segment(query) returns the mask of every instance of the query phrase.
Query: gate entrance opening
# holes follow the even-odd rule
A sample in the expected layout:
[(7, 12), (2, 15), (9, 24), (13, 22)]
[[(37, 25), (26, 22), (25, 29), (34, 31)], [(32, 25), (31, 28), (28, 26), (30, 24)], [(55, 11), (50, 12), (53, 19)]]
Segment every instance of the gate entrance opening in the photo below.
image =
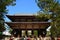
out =
[(22, 35), (20, 36), (26, 36), (33, 35), (38, 36), (38, 30), (22, 30), (21, 33)]

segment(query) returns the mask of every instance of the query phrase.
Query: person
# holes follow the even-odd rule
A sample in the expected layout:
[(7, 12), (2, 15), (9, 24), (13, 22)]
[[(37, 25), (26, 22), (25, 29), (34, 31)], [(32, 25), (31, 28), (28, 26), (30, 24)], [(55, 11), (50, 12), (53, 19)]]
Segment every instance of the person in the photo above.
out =
[(51, 37), (49, 36), (45, 36), (45, 40), (51, 40)]
[(24, 40), (27, 40), (27, 37), (26, 34)]
[(17, 37), (17, 40), (20, 40), (21, 39), (19, 34)]
[(6, 38), (2, 40), (9, 40), (11, 38), (8, 37), (4, 37)]
[(36, 39), (39, 40), (39, 38), (40, 37), (36, 36)]
[(14, 36), (12, 35), (11, 35), (9, 40), (14, 40)]
[(39, 40), (42, 40), (42, 36), (40, 34), (39, 36)]
[(24, 40), (24, 36), (22, 36), (20, 40)]
[(36, 36), (34, 36), (34, 40), (37, 40)]
[(32, 40), (34, 40), (34, 36), (32, 34), (31, 39)]
[(27, 40), (31, 40), (30, 36), (28, 36)]

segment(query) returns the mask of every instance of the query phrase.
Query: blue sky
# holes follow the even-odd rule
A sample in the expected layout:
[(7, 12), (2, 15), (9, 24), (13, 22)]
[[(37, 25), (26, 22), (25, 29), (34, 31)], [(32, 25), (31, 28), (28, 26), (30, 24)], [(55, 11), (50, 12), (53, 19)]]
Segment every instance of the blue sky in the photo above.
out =
[[(16, 5), (15, 6), (11, 6), (7, 7), (8, 11), (9, 9), (8, 14), (12, 14), (23, 13), (23, 14), (26, 13), (27, 14), (28, 13), (32, 14), (38, 12), (40, 10), (35, 1), (36, 0), (16, 0)], [(59, 1), (60, 3), (60, 0), (58, 0)]]
[(36, 3), (35, 0), (16, 0), (16, 5), (15, 6), (11, 6), (7, 7), (8, 11), (9, 9), (8, 14), (12, 14), (21, 13), (27, 13), (25, 14), (30, 13), (32, 14), (35, 13), (39, 11), (39, 8)]

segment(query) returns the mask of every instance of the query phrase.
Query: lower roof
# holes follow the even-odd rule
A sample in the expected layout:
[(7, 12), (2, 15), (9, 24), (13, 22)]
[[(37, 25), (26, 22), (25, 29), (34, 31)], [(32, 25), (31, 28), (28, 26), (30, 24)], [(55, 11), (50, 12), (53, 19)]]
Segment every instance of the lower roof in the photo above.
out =
[[(10, 26), (10, 28), (14, 29), (17, 28), (17, 29), (20, 29), (21, 27), (23, 27), (22, 29), (26, 29), (27, 26), (29, 27), (30, 26), (30, 28), (27, 28), (27, 29), (30, 29), (31, 28), (31, 29), (33, 29), (32, 27), (34, 27), (34, 29), (45, 29), (48, 28), (50, 24), (50, 22), (6, 22), (6, 24), (8, 24), (8, 26)], [(38, 27), (38, 26), (42, 26), (42, 27)], [(32, 26), (33, 24), (34, 26)], [(35, 25), (37, 25), (35, 26)], [(36, 27), (37, 26), (37, 28)], [(32, 26), (32, 27), (31, 27)]]

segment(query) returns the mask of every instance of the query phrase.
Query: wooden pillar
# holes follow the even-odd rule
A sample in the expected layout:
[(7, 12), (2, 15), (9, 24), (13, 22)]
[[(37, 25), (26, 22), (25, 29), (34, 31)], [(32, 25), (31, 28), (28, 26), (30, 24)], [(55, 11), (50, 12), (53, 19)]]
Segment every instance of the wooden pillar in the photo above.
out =
[(27, 28), (26, 31), (26, 36), (28, 36), (27, 32)]
[(20, 36), (22, 36), (22, 30), (20, 28), (19, 31)]
[[(32, 36), (34, 34), (33, 31), (33, 22), (32, 25)], [(32, 19), (32, 21), (33, 21), (33, 20)]]
[(41, 35), (41, 28), (40, 30), (41, 25), (39, 24), (38, 35), (38, 36)]
[(33, 32), (33, 28), (32, 31), (32, 36), (34, 33)]
[[(25, 27), (26, 35), (27, 37), (27, 24), (25, 24)], [(27, 23), (27, 18), (26, 21)]]
[[(33, 23), (30, 25), (32, 25), (32, 35), (34, 35), (33, 30)], [(31, 19), (32, 21), (33, 22), (33, 19)]]
[(40, 29), (38, 29), (38, 37), (40, 34)]

